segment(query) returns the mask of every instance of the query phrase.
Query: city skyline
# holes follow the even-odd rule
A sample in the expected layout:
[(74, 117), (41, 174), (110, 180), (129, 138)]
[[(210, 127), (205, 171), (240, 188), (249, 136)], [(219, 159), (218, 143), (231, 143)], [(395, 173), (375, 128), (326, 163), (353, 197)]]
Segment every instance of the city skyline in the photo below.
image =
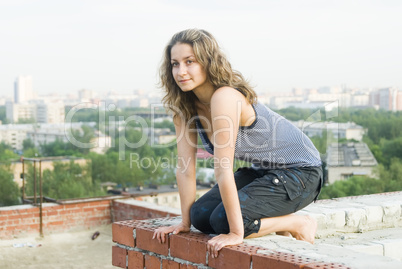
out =
[(246, 3), (239, 1), (204, 1), (202, 5), (177, 1), (120, 1), (111, 3), (107, 1), (70, 1), (66, 3), (43, 1), (0, 1), (0, 32), (5, 40), (0, 51), (0, 96), (12, 96), (15, 79), (20, 75), (31, 75), (33, 79), (33, 90), (40, 95), (55, 93), (63, 94), (74, 93), (81, 89), (89, 89), (98, 92), (116, 91), (120, 93), (136, 90), (157, 91), (157, 71), (162, 55), (163, 48), (173, 34), (186, 28), (201, 28), (210, 31), (217, 39), (235, 69), (240, 71), (258, 91), (287, 92), (294, 88), (313, 88), (344, 85), (363, 88), (401, 86), (402, 36), (398, 34), (402, 26), (402, 4), (398, 1), (320, 1), (316, 0), (271, 2), (255, 0)]

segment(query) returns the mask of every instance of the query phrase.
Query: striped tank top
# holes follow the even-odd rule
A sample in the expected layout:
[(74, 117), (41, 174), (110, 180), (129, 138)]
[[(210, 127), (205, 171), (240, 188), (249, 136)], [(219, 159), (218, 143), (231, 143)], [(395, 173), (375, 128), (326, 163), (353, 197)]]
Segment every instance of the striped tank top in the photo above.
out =
[[(266, 169), (281, 168), (321, 166), (320, 154), (311, 141), (302, 131), (283, 117), (259, 102), (252, 105), (256, 114), (256, 118), (250, 126), (240, 126), (238, 132), (236, 141), (234, 158), (251, 163), (252, 166)], [(201, 124), (200, 120), (196, 118), (196, 126), (204, 147), (210, 154), (213, 154), (214, 148)]]

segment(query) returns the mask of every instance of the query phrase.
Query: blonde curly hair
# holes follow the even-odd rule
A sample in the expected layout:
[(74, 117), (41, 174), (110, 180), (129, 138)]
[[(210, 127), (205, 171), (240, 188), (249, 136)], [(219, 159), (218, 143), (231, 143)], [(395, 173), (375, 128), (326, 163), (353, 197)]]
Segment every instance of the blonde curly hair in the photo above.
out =
[(244, 78), (240, 72), (232, 69), (231, 65), (220, 48), (215, 38), (208, 31), (197, 29), (188, 29), (175, 34), (165, 48), (161, 66), (159, 71), (160, 81), (160, 86), (166, 93), (162, 100), (165, 107), (172, 112), (175, 117), (182, 113), (186, 121), (197, 115), (195, 104), (197, 97), (192, 91), (187, 92), (183, 92), (176, 83), (172, 74), (171, 53), (172, 47), (178, 43), (187, 44), (192, 46), (196, 59), (205, 69), (207, 77), (215, 89), (225, 86), (236, 88), (246, 97), (250, 104), (256, 103), (257, 95)]

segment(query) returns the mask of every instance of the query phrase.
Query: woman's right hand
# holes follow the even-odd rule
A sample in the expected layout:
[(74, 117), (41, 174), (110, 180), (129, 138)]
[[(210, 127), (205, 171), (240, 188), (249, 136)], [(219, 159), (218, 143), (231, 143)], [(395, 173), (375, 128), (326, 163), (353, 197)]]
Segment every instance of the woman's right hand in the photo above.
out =
[(160, 242), (158, 243), (164, 243), (165, 241), (165, 235), (170, 233), (177, 234), (181, 232), (189, 232), (190, 230), (190, 226), (181, 222), (178, 224), (170, 226), (160, 227), (157, 229), (156, 229), (152, 238), (152, 239), (156, 239)]

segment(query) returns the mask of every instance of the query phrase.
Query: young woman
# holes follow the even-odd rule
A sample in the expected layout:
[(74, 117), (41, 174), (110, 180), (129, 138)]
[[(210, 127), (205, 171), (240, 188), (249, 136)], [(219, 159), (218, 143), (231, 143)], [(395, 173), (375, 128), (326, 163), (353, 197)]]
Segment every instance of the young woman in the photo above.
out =
[[(241, 244), (245, 237), (256, 237), (275, 232), (285, 235), (291, 235), (297, 239), (313, 243), (317, 225), (314, 219), (307, 216), (292, 214), (306, 206), (316, 199), (320, 191), (322, 183), (321, 159), (318, 152), (308, 137), (284, 118), (258, 102), (256, 94), (240, 73), (232, 69), (213, 36), (204, 30), (190, 29), (175, 34), (166, 47), (163, 61), (160, 71), (161, 85), (167, 91), (163, 100), (166, 107), (173, 111), (177, 138), (178, 161), (177, 178), (181, 202), (182, 222), (176, 225), (157, 229), (153, 236), (163, 244), (166, 233), (189, 232), (191, 224), (201, 232), (218, 235), (208, 241), (208, 251), (212, 257), (217, 257), (219, 251), (223, 246)], [(200, 137), (206, 150), (213, 155), (214, 167), (217, 184), (207, 193), (196, 201), (196, 165), (197, 133)], [(251, 167), (240, 168), (233, 174), (233, 163), (235, 158), (252, 163)]]

